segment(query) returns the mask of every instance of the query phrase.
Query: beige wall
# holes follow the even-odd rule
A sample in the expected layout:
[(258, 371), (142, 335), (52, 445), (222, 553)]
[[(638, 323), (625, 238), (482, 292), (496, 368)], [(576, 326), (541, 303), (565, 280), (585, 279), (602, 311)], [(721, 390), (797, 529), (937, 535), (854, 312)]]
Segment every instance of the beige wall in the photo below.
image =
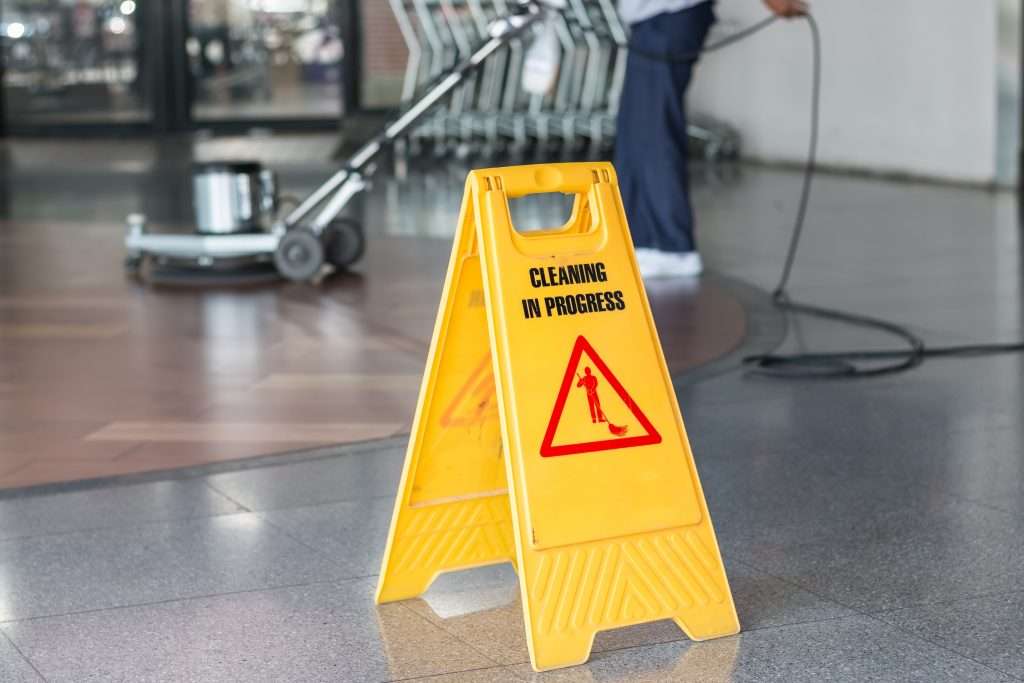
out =
[[(832, 166), (987, 183), (997, 178), (997, 3), (992, 0), (815, 0), (811, 3), (821, 28), (824, 58), (820, 161)], [(809, 35), (802, 21), (772, 26), (748, 40), (706, 57), (699, 65), (690, 99), (690, 108), (734, 125), (742, 134), (744, 155), (766, 160), (801, 161), (806, 153), (810, 67)], [(720, 35), (752, 23), (765, 15), (761, 3), (750, 0), (719, 0)]]

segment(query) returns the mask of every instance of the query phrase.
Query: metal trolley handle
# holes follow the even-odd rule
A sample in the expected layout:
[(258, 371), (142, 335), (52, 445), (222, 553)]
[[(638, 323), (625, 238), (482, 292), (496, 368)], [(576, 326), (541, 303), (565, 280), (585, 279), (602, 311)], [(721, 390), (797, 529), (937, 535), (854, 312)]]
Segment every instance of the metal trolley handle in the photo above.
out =
[[(335, 266), (346, 267), (362, 256), (365, 240), (361, 226), (337, 217), (354, 196), (366, 189), (374, 159), (385, 147), (403, 135), (472, 75), (499, 49), (514, 41), (558, 7), (557, 0), (515, 0), (511, 13), (492, 22), (488, 27), (487, 37), (464, 59), (439, 77), (421, 97), (387, 123), (377, 135), (360, 147), (344, 166), (283, 217), (275, 220), (269, 232), (223, 235), (146, 233), (144, 216), (130, 216), (128, 233), (125, 239), (126, 252), (125, 267), (130, 274), (137, 275), (148, 256), (155, 256), (158, 260), (177, 259), (187, 260), (202, 266), (211, 266), (221, 259), (256, 258), (265, 261), (272, 255), (277, 271), (289, 280), (302, 281), (315, 279), (325, 261)], [(268, 199), (274, 194), (269, 175), (263, 179)]]
[(437, 80), (423, 96), (385, 125), (380, 132), (356, 151), (346, 165), (313, 192), (275, 226), (275, 232), (282, 232), (298, 226), (320, 207), (319, 212), (308, 226), (315, 234), (321, 234), (350, 200), (354, 196), (366, 188), (372, 161), (386, 146), (402, 136), (481, 66), (495, 52), (524, 33), (544, 18), (549, 9), (555, 9), (556, 5), (539, 0), (520, 0), (514, 4), (512, 13), (491, 22), (488, 29), (489, 38), (478, 45), (472, 53)]

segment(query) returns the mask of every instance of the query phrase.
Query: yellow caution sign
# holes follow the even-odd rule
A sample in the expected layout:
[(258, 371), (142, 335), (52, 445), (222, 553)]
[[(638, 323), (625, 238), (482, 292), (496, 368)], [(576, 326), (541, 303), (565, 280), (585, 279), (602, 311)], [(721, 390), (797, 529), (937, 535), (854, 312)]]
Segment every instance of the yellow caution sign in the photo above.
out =
[[(716, 540), (633, 251), (613, 168), (608, 163), (578, 163), (485, 169), (470, 173), (381, 571), (376, 601), (387, 602), (419, 596), (441, 572), (509, 561), (517, 567), (531, 660), (537, 671), (586, 662), (596, 632), (670, 617), (695, 641), (738, 633), (739, 626)], [(542, 192), (575, 193), (576, 199), (571, 219), (561, 228), (520, 233), (512, 225), (507, 199)]]

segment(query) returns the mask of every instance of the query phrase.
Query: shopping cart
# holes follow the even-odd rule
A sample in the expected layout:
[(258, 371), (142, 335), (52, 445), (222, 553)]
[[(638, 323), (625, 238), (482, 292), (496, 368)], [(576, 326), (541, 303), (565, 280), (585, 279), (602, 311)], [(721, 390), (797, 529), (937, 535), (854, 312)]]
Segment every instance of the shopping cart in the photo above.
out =
[[(520, 86), (528, 41), (519, 35), (509, 40), (508, 49), (496, 55), (454, 91), (448, 107), (436, 110), (411, 131), (408, 151), (415, 155), (429, 146), (436, 155), (513, 153), (532, 147), (541, 157), (605, 158), (614, 142), (616, 119), (625, 73), (629, 32), (616, 11), (615, 0), (557, 0), (558, 11), (547, 14), (558, 42), (559, 70), (550, 90), (542, 94), (529, 94)], [(512, 11), (510, 0), (388, 0), (409, 52), (400, 101), (410, 107), (441, 73), (472, 54), (473, 45), (487, 37), (491, 21)], [(693, 121), (687, 130), (696, 154), (710, 161), (735, 157), (738, 151), (738, 134), (726, 125), (705, 118)]]
[[(509, 37), (507, 48), (458, 86), (447, 107), (439, 109), (410, 132), (411, 150), (416, 153), (428, 143), (436, 154), (513, 151), (532, 145), (548, 153), (557, 147), (571, 153), (587, 148), (594, 157), (608, 150), (613, 140), (615, 118), (624, 75), (627, 33), (616, 12), (613, 0), (560, 0), (557, 11), (549, 14), (561, 53), (559, 73), (549, 92), (539, 94), (526, 93), (520, 85), (528, 41), (523, 33)], [(389, 0), (409, 54), (402, 90), (402, 104), (410, 107), (441, 73), (471, 56), (474, 45), (488, 38), (493, 21), (516, 10), (516, 3), (506, 0)]]

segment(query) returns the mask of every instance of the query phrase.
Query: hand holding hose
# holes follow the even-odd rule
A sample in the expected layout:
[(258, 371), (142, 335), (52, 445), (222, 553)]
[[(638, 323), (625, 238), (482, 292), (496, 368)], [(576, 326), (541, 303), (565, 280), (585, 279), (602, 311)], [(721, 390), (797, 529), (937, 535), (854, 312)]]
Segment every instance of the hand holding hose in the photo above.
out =
[(808, 4), (802, 0), (763, 0), (764, 4), (771, 12), (777, 16), (785, 18), (792, 18), (806, 16), (809, 12)]

